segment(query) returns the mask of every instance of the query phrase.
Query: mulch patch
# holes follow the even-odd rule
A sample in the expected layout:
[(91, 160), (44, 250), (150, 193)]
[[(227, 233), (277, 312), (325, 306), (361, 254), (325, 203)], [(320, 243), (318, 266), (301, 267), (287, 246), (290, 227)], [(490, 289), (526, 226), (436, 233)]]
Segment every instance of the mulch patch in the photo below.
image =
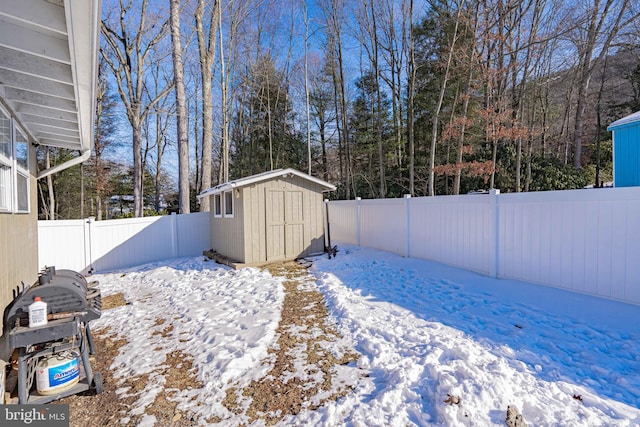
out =
[[(295, 415), (304, 409), (313, 410), (330, 401), (335, 400), (351, 391), (351, 385), (334, 385), (336, 375), (334, 367), (356, 361), (360, 356), (352, 349), (343, 349), (341, 357), (336, 357), (327, 347), (332, 342), (337, 341), (340, 337), (334, 325), (329, 323), (327, 310), (322, 295), (316, 288), (314, 278), (307, 273), (306, 266), (293, 262), (268, 266), (267, 268), (273, 276), (287, 277), (284, 283), (285, 295), (280, 322), (276, 332), (278, 338), (275, 346), (267, 351), (275, 360), (271, 369), (262, 379), (252, 382), (242, 389), (230, 388), (223, 404), (232, 412), (239, 414), (244, 411), (242, 402), (250, 398), (250, 404), (245, 413), (250, 423), (260, 419), (267, 425), (273, 425), (288, 415)], [(304, 367), (304, 372), (299, 371), (300, 362)], [(293, 349), (303, 360), (294, 354)], [(334, 393), (326, 394), (333, 389)]]
[[(339, 352), (333, 352), (327, 347), (340, 338), (335, 326), (328, 321), (328, 313), (322, 296), (316, 288), (313, 276), (309, 275), (305, 266), (292, 262), (268, 266), (271, 275), (284, 277), (285, 297), (275, 346), (269, 350), (272, 367), (265, 377), (243, 388), (231, 387), (222, 405), (237, 415), (244, 413), (249, 423), (260, 419), (267, 425), (273, 425), (288, 415), (294, 415), (305, 409), (315, 409), (350, 392), (353, 385), (338, 384), (334, 367), (354, 362), (360, 357), (354, 350), (341, 348)], [(96, 355), (91, 357), (92, 371), (101, 373), (103, 378), (103, 393), (98, 395), (92, 392), (72, 396), (53, 402), (70, 405), (70, 427), (103, 426), (135, 426), (141, 421), (142, 415), (131, 416), (130, 411), (149, 382), (149, 375), (117, 379), (110, 368), (120, 349), (127, 341), (119, 338), (108, 328), (93, 331)], [(165, 379), (164, 387), (153, 403), (145, 407), (145, 415), (156, 417), (156, 425), (175, 427), (198, 425), (198, 421), (192, 414), (179, 411), (172, 397), (177, 391), (204, 387), (197, 379), (189, 356), (178, 350), (168, 355), (160, 373)], [(128, 304), (122, 293), (102, 298), (102, 311)], [(160, 334), (164, 336), (173, 333), (173, 327), (168, 324)], [(208, 424), (224, 421), (219, 419), (208, 419)], [(158, 318), (156, 325), (163, 325), (166, 320)], [(305, 372), (298, 372), (301, 361)]]

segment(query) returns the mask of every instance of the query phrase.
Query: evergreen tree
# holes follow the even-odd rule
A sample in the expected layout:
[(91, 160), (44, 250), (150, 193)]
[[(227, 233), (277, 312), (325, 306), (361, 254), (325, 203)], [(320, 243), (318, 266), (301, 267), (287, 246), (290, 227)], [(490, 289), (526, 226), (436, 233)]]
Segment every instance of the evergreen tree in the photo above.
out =
[(231, 177), (241, 177), (275, 169), (291, 167), (301, 169), (306, 162), (307, 149), (302, 135), (294, 126), (295, 115), (283, 73), (277, 70), (271, 57), (263, 57), (259, 63), (255, 65), (245, 77), (247, 83), (243, 87), (244, 92), (238, 107), (232, 131), (235, 145), (231, 158)]

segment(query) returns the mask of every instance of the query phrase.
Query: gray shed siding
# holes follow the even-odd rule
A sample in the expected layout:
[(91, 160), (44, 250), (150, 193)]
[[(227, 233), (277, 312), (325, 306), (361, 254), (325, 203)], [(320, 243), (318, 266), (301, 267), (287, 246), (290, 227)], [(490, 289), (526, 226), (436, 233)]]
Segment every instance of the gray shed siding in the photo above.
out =
[(242, 188), (243, 199), (247, 207), (246, 211), (245, 224), (244, 244), (246, 249), (246, 263), (252, 263), (259, 262), (266, 259), (266, 240), (264, 211), (265, 191), (264, 193), (265, 186), (263, 182)]
[(284, 174), (260, 181), (250, 181), (245, 185), (239, 185), (234, 188), (234, 218), (217, 218), (211, 212), (211, 235), (212, 249), (234, 262), (250, 265), (257, 265), (282, 260), (290, 260), (324, 251), (324, 233), (323, 192), (327, 186), (296, 174)]
[[(266, 213), (268, 192), (274, 190), (283, 190), (287, 192), (302, 192), (302, 228), (304, 236), (304, 248), (300, 251), (289, 252), (281, 259), (292, 259), (324, 251), (324, 218), (322, 212), (323, 204), (322, 187), (301, 177), (295, 176), (290, 178), (280, 177), (248, 186), (243, 188), (241, 198), (247, 208), (244, 217), (245, 222), (244, 245), (246, 249), (245, 263), (258, 263), (277, 260), (267, 258), (267, 246), (274, 243), (267, 241), (267, 222)], [(290, 204), (294, 201), (288, 200), (289, 205), (286, 209), (296, 209)]]
[(213, 213), (213, 195), (211, 203), (212, 208), (210, 233), (211, 235), (212, 249), (217, 252), (235, 261), (245, 263), (244, 230), (243, 223), (243, 196), (237, 197), (238, 191), (233, 189), (234, 205), (234, 214), (233, 218), (225, 217), (215, 217)]

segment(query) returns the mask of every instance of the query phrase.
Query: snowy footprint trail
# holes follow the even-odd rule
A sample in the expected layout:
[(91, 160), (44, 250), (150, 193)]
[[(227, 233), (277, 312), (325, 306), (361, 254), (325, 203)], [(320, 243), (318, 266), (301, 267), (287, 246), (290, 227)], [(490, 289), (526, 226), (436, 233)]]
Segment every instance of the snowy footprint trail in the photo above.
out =
[[(367, 249), (348, 248), (332, 260), (316, 260), (314, 270), (333, 316), (337, 318), (341, 333), (352, 338), (362, 356), (357, 365), (370, 371), (370, 377), (351, 395), (325, 409), (306, 414), (298, 419), (325, 425), (504, 425), (508, 404), (517, 407), (530, 426), (620, 426), (640, 424), (638, 405), (639, 344), (632, 332), (584, 325), (574, 318), (544, 312), (544, 305), (535, 308), (512, 300), (507, 292), (504, 296), (479, 276), (424, 261), (405, 259), (394, 255)], [(445, 403), (449, 395), (461, 397), (459, 405)], [(566, 297), (559, 291), (554, 294), (557, 298)], [(469, 283), (470, 278), (480, 284)], [(626, 389), (626, 397), (620, 394)]]
[[(177, 408), (202, 420), (224, 419), (234, 416), (221, 404), (232, 380), (242, 386), (262, 377), (270, 367), (261, 364), (268, 355), (267, 351), (274, 341), (284, 294), (280, 278), (274, 278), (269, 273), (252, 268), (235, 271), (211, 262), (204, 262), (201, 257), (179, 259), (150, 264), (116, 273), (95, 275), (94, 279), (99, 281), (103, 296), (121, 293), (130, 304), (104, 312), (102, 317), (91, 324), (96, 332), (108, 327), (109, 334), (128, 341), (110, 367), (121, 379), (149, 375), (149, 385), (139, 393), (139, 399), (129, 413), (135, 417), (145, 413), (145, 408), (153, 404), (165, 381), (163, 371), (168, 357), (177, 350), (193, 358), (192, 365), (197, 370), (197, 379), (204, 385), (202, 389), (180, 390), (176, 393)], [(145, 416), (140, 425), (155, 425), (156, 421), (153, 416)]]

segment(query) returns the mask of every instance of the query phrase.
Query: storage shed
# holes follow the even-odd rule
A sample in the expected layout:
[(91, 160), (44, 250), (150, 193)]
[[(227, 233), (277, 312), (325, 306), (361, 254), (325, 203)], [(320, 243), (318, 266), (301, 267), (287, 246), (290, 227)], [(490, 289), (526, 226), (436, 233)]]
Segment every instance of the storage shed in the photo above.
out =
[(613, 133), (613, 165), (614, 187), (640, 186), (640, 111), (639, 111), (612, 123), (607, 129)]
[(325, 247), (323, 203), (323, 192), (336, 190), (333, 185), (293, 169), (280, 169), (247, 177), (216, 186), (200, 193), (197, 198), (211, 197), (211, 245), (214, 255), (235, 267), (263, 264), (276, 261), (290, 260), (324, 252)]

